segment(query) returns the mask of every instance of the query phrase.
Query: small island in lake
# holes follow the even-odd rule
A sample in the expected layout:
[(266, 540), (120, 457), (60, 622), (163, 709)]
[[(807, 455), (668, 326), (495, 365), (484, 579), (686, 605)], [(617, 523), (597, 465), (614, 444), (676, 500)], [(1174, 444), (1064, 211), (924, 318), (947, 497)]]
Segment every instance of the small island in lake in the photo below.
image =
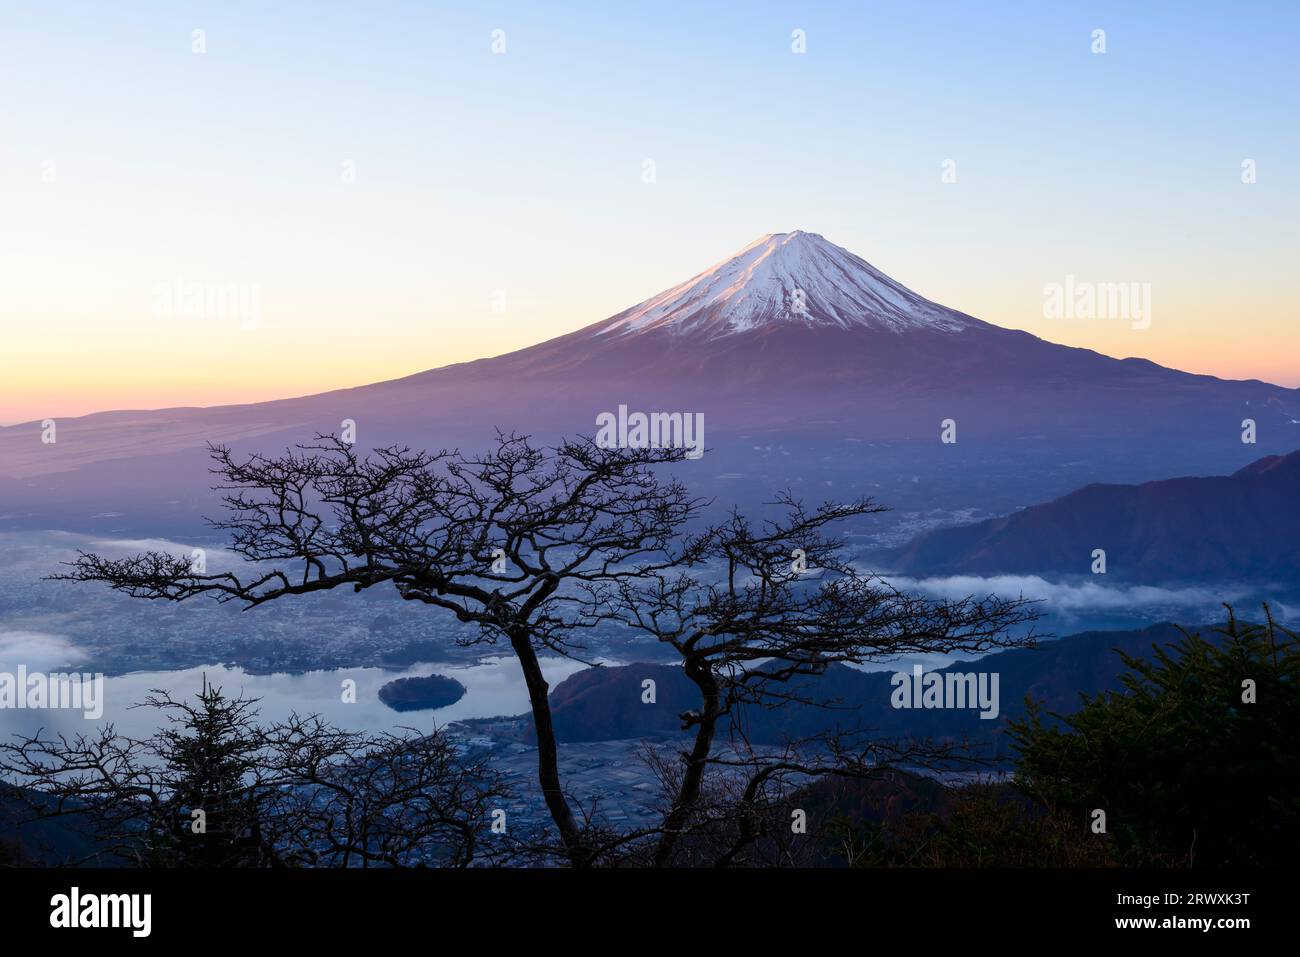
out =
[(389, 707), (397, 711), (429, 710), (445, 707), (455, 703), (466, 693), (466, 688), (457, 680), (441, 675), (433, 674), (426, 677), (415, 677), (396, 679), (384, 685), (378, 692), (379, 699)]

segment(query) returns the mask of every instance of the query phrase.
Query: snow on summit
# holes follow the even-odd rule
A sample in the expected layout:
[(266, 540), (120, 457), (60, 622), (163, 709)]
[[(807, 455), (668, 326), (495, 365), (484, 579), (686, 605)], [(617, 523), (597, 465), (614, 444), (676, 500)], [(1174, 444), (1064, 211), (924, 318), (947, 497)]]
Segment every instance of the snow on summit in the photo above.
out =
[(796, 231), (764, 235), (734, 256), (679, 285), (669, 289), (612, 318), (598, 330), (598, 334), (635, 334), (657, 329), (711, 339), (756, 329), (775, 322), (851, 328), (857, 326), (897, 333), (920, 329), (959, 332), (977, 321), (924, 299), (876, 269), (864, 260), (818, 234)]

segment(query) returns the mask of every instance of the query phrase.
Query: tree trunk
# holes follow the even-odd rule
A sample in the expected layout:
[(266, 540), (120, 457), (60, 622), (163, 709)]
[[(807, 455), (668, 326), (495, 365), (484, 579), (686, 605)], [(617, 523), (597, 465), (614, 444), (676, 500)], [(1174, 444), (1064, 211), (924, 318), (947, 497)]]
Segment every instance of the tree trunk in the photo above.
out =
[(512, 647), (522, 667), (529, 694), (538, 747), (538, 776), (547, 807), (559, 831), (573, 867), (585, 867), (588, 863), (582, 835), (561, 787), (558, 769), (558, 750), (548, 698), (549, 687), (544, 677), (536, 654), (527, 635), (511, 635)]
[(703, 701), (701, 716), (692, 750), (686, 760), (686, 767), (677, 797), (664, 823), (664, 829), (655, 853), (654, 864), (657, 868), (670, 866), (683, 828), (699, 796), (715, 731), (720, 704), (717, 680), (706, 663), (693, 662), (688, 659), (683, 670), (700, 689)]

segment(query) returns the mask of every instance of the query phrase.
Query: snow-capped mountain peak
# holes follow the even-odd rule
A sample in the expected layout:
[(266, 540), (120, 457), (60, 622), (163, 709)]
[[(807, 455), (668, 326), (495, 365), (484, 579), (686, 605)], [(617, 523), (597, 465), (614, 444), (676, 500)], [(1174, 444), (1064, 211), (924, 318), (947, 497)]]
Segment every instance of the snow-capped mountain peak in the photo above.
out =
[(884, 274), (859, 257), (813, 233), (797, 230), (764, 235), (730, 258), (610, 319), (597, 331), (603, 335), (627, 335), (656, 330), (711, 339), (754, 330), (777, 322), (845, 328), (862, 327), (897, 333), (918, 329), (958, 332), (977, 321), (921, 297)]

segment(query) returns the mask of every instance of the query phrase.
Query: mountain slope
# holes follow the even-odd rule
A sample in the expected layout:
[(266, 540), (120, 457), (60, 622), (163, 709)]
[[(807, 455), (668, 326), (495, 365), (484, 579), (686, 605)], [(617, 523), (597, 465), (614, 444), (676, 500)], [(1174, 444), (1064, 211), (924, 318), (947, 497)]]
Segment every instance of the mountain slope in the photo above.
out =
[(311, 428), (337, 429), (340, 418), (366, 419), (372, 438), (491, 435), (491, 428), (591, 429), (595, 414), (625, 402), (655, 409), (712, 412), (718, 429), (744, 429), (842, 423), (872, 416), (872, 428), (882, 436), (937, 434), (938, 419), (963, 413), (975, 434), (1012, 434), (1044, 428), (1078, 428), (1100, 434), (1149, 434), (1176, 422), (1183, 430), (1238, 428), (1241, 415), (1252, 409), (1271, 426), (1300, 420), (1300, 392), (1255, 381), (1229, 381), (1171, 370), (1142, 359), (1114, 359), (1089, 350), (1057, 345), (1020, 331), (1004, 329), (930, 302), (880, 273), (867, 262), (815, 234), (797, 231), (764, 236), (727, 261), (624, 312), (566, 335), (505, 355), (446, 366), (395, 380), (311, 396), (239, 406), (104, 413), (62, 421), (59, 447), (39, 447), (39, 422), (0, 429), (0, 476), (43, 475), (109, 459), (282, 434), (305, 435)]
[[(797, 231), (768, 235), (705, 272), (610, 318), (527, 349), (351, 389), (251, 405), (102, 413), (58, 422), (58, 443), (44, 444), (40, 422), (0, 429), (0, 523), (25, 527), (104, 528), (100, 515), (130, 514), (131, 520), (107, 525), (115, 531), (166, 531), (213, 513), (206, 444), (227, 443), (239, 451), (278, 451), (356, 421), (360, 445), (483, 448), (500, 429), (529, 432), (541, 441), (594, 432), (597, 415), (619, 409), (702, 413), (706, 421), (707, 465), (694, 467), (692, 479), (738, 502), (732, 480), (740, 475), (760, 502), (778, 487), (803, 482), (834, 483), (839, 494), (867, 494), (889, 482), (891, 505), (910, 506), (916, 473), (958, 468), (966, 485), (985, 483), (975, 501), (929, 497), (928, 507), (1006, 509), (1011, 483), (1000, 477), (1007, 455), (1053, 484), (1035, 487), (1033, 501), (1095, 479), (1144, 480), (1179, 469), (1226, 469), (1242, 465), (1237, 437), (1243, 417), (1257, 419), (1262, 453), (1300, 445), (1300, 392), (1255, 381), (1228, 381), (1171, 370), (1141, 359), (1116, 359), (998, 327), (926, 300), (819, 235)], [(949, 417), (959, 421), (959, 445), (939, 446), (940, 423)]]
[(1065, 497), (1000, 518), (924, 534), (899, 551), (891, 563), (894, 572), (930, 575), (973, 574), (1088, 574), (1094, 548), (1105, 549), (1108, 578), (1139, 582), (1189, 579), (1283, 581), (1300, 576), (1300, 450), (1284, 456), (1267, 456), (1228, 476), (1179, 478), (1134, 485), (1092, 484)]

